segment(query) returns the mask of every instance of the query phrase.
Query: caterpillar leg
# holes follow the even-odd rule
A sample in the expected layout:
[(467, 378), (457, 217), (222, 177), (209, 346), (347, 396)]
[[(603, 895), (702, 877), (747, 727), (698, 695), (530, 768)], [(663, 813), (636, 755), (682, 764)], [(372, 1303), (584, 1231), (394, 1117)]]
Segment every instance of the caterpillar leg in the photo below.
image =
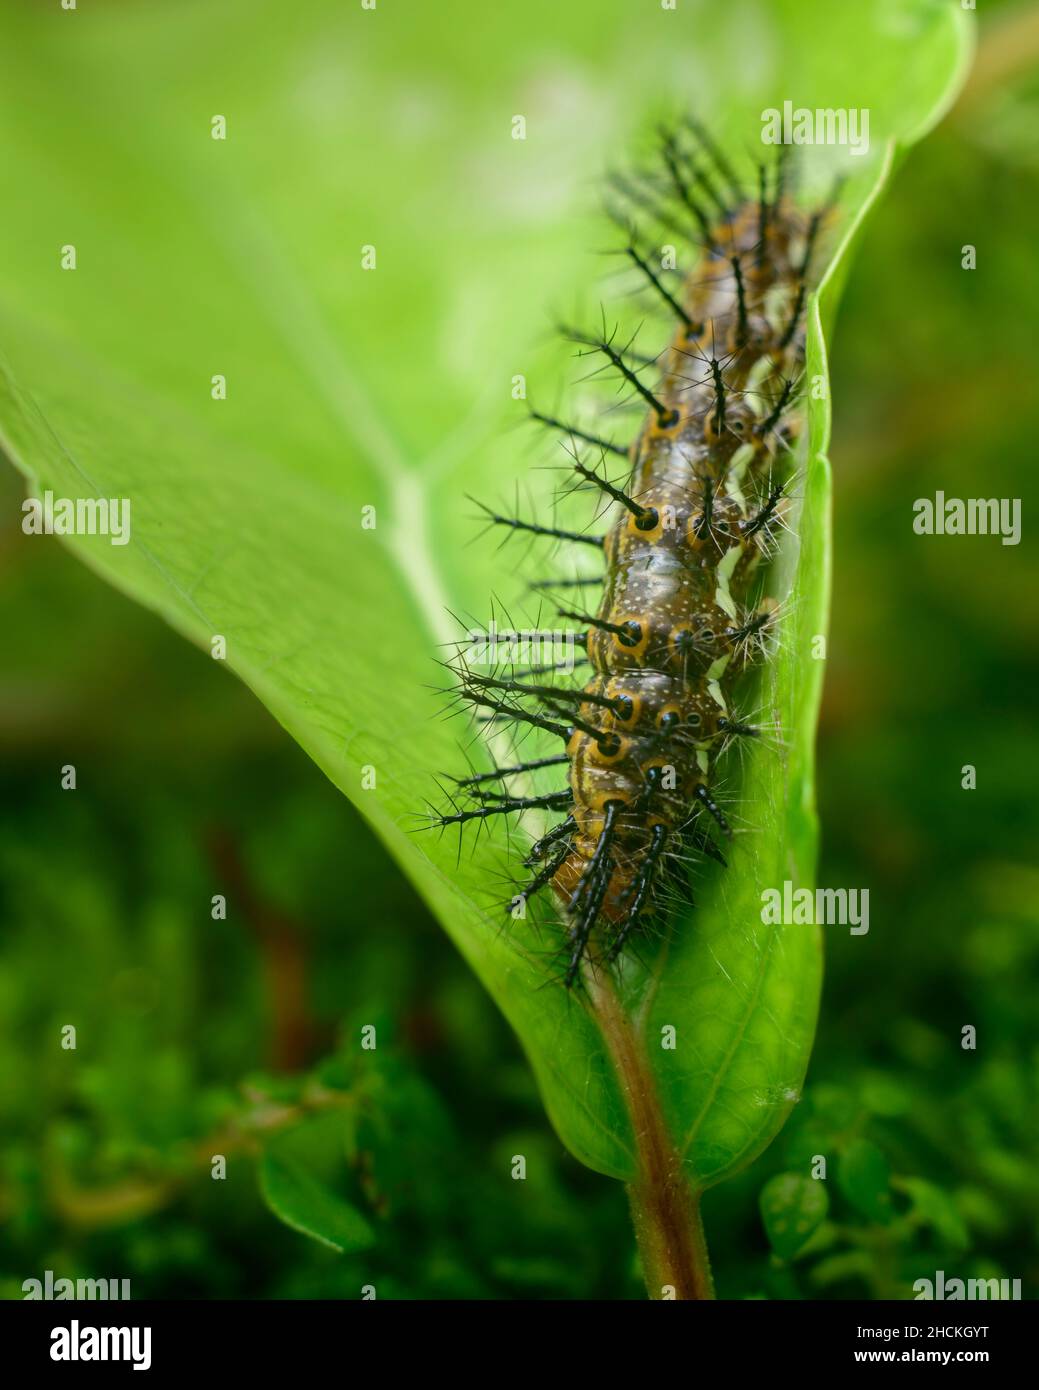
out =
[(578, 428), (553, 417), (541, 413), (531, 408), (529, 414), (532, 420), (573, 438), (578, 439), (624, 458), (628, 458), (629, 448)]
[(524, 862), (526, 867), (530, 867), (544, 858), (546, 852), (551, 845), (568, 836), (576, 827), (576, 820), (572, 814), (535, 842)]
[(613, 862), (610, 851), (615, 836), (617, 815), (623, 804), (611, 801), (604, 809), (603, 826), (594, 850), (570, 899), (569, 908), (572, 918), (568, 934), (570, 953), (564, 981), (568, 988), (572, 986), (578, 973), (612, 876)]
[(555, 528), (504, 516), (496, 513), (478, 503), (485, 514), (490, 525), (499, 526), (536, 535), (590, 545), (601, 548), (604, 540), (603, 535), (592, 535)]
[(758, 737), (761, 731), (758, 727), (742, 722), (722, 717), (718, 719), (718, 731), (730, 736), (739, 736)]
[(744, 536), (748, 538), (756, 534), (768, 525), (784, 492), (784, 485), (780, 484), (771, 489), (766, 501), (755, 516), (740, 524)]
[(713, 817), (725, 835), (730, 838), (732, 837), (732, 830), (724, 814), (711, 795), (708, 788), (701, 782), (696, 788), (695, 793), (696, 798), (708, 811)]
[(580, 915), (571, 927), (568, 936), (570, 952), (567, 968), (564, 977), (564, 982), (567, 988), (572, 987), (576, 978), (609, 883), (609, 867), (606, 872), (598, 875), (594, 878), (590, 892), (584, 904)]
[(564, 843), (554, 856), (550, 857), (539, 871), (528, 882), (525, 887), (515, 894), (505, 907), (508, 912), (514, 915), (518, 904), (525, 904), (543, 888), (552, 879), (571, 848), (568, 843)]
[(528, 761), (497, 769), (491, 772), (477, 774), (461, 779), (453, 779), (459, 788), (473, 788), (482, 783), (501, 780), (512, 775), (568, 762), (565, 753)]
[(436, 823), (443, 827), (452, 824), (464, 824), (471, 820), (481, 820), (493, 815), (508, 814), (529, 809), (564, 809), (571, 799), (571, 793), (568, 789), (555, 793), (550, 793), (539, 797), (517, 798), (508, 797), (496, 798), (500, 804), (479, 806), (436, 818)]
[(668, 834), (665, 825), (657, 824), (653, 828), (651, 841), (637, 875), (631, 886), (631, 905), (606, 953), (607, 962), (613, 962), (623, 949), (625, 944), (640, 922), (650, 897), (653, 881), (667, 842)]

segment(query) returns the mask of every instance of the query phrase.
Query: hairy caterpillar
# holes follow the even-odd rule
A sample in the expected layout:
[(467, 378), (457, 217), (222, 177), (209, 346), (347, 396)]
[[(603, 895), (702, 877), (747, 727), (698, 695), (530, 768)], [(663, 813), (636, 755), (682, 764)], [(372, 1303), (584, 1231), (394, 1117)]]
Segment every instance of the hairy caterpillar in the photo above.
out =
[[(459, 660), (459, 699), (491, 718), (546, 731), (564, 740), (564, 752), (453, 780), (470, 803), (436, 819), (445, 826), (538, 808), (563, 817), (532, 846), (525, 863), (535, 874), (512, 901), (521, 905), (551, 883), (566, 920), (564, 983), (573, 985), (586, 958), (611, 963), (680, 883), (689, 854), (725, 861), (711, 832), (732, 833), (711, 785), (718, 758), (728, 742), (761, 732), (732, 713), (735, 684), (748, 665), (765, 651), (777, 605), (760, 597), (760, 580), (790, 489), (789, 447), (798, 430), (798, 385), (804, 362), (804, 319), (813, 252), (826, 211), (800, 212), (786, 187), (783, 150), (771, 171), (758, 168), (755, 193), (747, 193), (730, 162), (696, 122), (661, 132), (661, 169), (613, 182), (630, 212), (613, 215), (628, 235), (623, 252), (676, 324), (669, 345), (658, 358), (638, 358), (609, 335), (568, 334), (582, 352), (599, 354), (646, 406), (643, 426), (629, 448), (533, 410), (532, 417), (566, 436), (576, 481), (601, 493), (616, 518), (603, 537), (488, 512), (492, 524), (568, 542), (601, 546), (605, 559), (602, 600), (593, 612), (560, 606), (560, 615), (583, 625), (581, 640), (593, 673), (582, 689), (562, 684), (554, 666), (485, 675)], [(641, 245), (629, 217), (635, 210), (680, 233), (699, 256), (674, 291)], [(488, 789), (557, 763), (567, 768), (567, 787), (536, 797)], [(626, 459), (628, 476), (611, 480), (605, 465), (611, 455)]]

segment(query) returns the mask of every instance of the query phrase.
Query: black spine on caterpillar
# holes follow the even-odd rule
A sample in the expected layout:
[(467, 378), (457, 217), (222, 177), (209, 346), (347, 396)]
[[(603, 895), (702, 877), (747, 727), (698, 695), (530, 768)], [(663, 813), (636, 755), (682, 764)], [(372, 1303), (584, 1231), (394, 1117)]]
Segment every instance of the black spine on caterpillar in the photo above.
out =
[[(527, 860), (535, 875), (510, 903), (513, 907), (551, 883), (567, 918), (564, 983), (574, 984), (585, 958), (614, 961), (674, 884), (673, 866), (691, 854), (724, 860), (711, 833), (732, 834), (711, 784), (721, 747), (758, 730), (728, 713), (737, 676), (763, 651), (775, 606), (751, 603), (755, 580), (785, 502), (784, 462), (798, 423), (794, 409), (804, 358), (804, 314), (813, 250), (825, 214), (804, 215), (785, 192), (781, 150), (770, 193), (762, 170), (755, 197), (745, 195), (730, 164), (696, 126), (698, 156), (686, 151), (679, 131), (661, 134), (662, 171), (613, 183), (635, 210), (685, 234), (700, 253), (697, 264), (674, 291), (640, 245), (626, 217), (613, 214), (628, 232), (624, 253), (676, 325), (669, 346), (659, 359), (636, 359), (608, 336), (570, 335), (582, 353), (597, 354), (647, 406), (642, 430), (629, 447), (532, 410), (533, 418), (566, 436), (576, 481), (614, 506), (616, 519), (604, 538), (488, 513), (492, 523), (563, 541), (603, 546), (603, 595), (595, 611), (560, 607), (560, 615), (580, 623), (591, 676), (582, 689), (559, 684), (550, 665), (502, 679), (460, 668), (460, 697), (491, 716), (549, 732), (563, 740), (565, 751), (459, 781), (472, 804), (439, 821), (446, 825), (536, 809), (561, 812), (564, 819), (535, 844)], [(511, 796), (487, 787), (554, 763), (567, 769), (567, 787), (539, 796)], [(619, 481), (607, 476), (609, 455), (625, 456), (631, 471)], [(563, 581), (578, 601), (586, 580)], [(582, 444), (598, 449), (598, 461), (579, 456)]]

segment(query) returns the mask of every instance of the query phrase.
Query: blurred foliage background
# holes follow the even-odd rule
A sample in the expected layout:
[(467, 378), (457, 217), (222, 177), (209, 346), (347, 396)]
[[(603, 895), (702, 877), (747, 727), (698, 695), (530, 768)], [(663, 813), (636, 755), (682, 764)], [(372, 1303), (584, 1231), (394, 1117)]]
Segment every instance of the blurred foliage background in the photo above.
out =
[[(4, 795), (0, 841), (3, 946), (0, 981), (0, 1293), (16, 1299), (29, 1276), (130, 1278), (134, 1297), (358, 1297), (368, 1284), (382, 1297), (640, 1297), (623, 1189), (580, 1168), (550, 1132), (520, 1050), (486, 996), (356, 814), (242, 686), (48, 542), (21, 535), (18, 480), (3, 472), (0, 605), (8, 650), (0, 690)], [(819, 757), (823, 883), (869, 887), (871, 930), (864, 938), (830, 930), (823, 1018), (803, 1101), (777, 1142), (753, 1168), (705, 1198), (705, 1221), (721, 1297), (908, 1297), (916, 1277), (1020, 1277), (1027, 1298), (1039, 1286), (1037, 1152), (1037, 805), (1027, 769), (1036, 767), (1036, 562), (1028, 498), (1039, 404), (1030, 390), (1039, 299), (1033, 247), (1039, 171), (1030, 139), (1039, 105), (1039, 81), (999, 26), (1009, 7), (987, 6), (977, 74), (954, 113), (908, 160), (869, 226), (848, 283), (834, 347), (835, 595)], [(278, 1222), (265, 1205), (255, 1170), (263, 1151), (321, 1170), (370, 1235), (354, 1253), (331, 1250)], [(1024, 498), (1024, 543), (914, 536), (911, 504), (942, 489), (947, 495)], [(800, 1191), (812, 1154), (829, 1155), (828, 1183)], [(379, 1048), (357, 1065), (359, 1029), (375, 1024)], [(811, 1234), (793, 1240), (781, 1214), (796, 1207)], [(77, 1051), (56, 1044), (65, 1024), (77, 1025)], [(76, 792), (60, 790), (60, 768), (76, 765)], [(527, 1181), (509, 1176), (514, 1153), (527, 1155)], [(227, 1155), (227, 1180), (210, 1179), (214, 1153)], [(227, 920), (211, 918), (214, 893), (228, 895)], [(961, 269), (963, 244), (977, 246), (977, 270)], [(963, 765), (977, 767), (977, 790), (961, 789)], [(966, 1024), (977, 1028), (977, 1050), (960, 1047)]]

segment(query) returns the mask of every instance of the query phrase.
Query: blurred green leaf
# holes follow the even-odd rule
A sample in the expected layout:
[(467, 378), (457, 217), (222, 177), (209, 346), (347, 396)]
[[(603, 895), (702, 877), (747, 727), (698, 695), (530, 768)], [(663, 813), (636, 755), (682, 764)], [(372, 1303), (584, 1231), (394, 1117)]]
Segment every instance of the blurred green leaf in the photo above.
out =
[(830, 1204), (824, 1181), (809, 1178), (793, 1173), (783, 1173), (775, 1176), (766, 1183), (760, 1194), (760, 1208), (767, 1236), (774, 1251), (783, 1259), (789, 1259), (801, 1249), (826, 1217)]
[[(551, 481), (530, 473), (508, 391), (519, 370), (542, 397), (573, 371), (560, 355), (531, 351), (545, 308), (591, 274), (592, 224), (574, 214), (578, 185), (626, 146), (654, 105), (699, 103), (732, 151), (760, 137), (760, 109), (796, 93), (800, 104), (870, 108), (872, 148), (844, 189), (837, 220), (842, 250), (887, 176), (895, 145), (917, 138), (947, 102), (966, 61), (965, 15), (933, 0), (889, 0), (865, 10), (814, 0), (635, 14), (624, 0), (599, 4), (592, 27), (583, 8), (397, 4), (376, 17), (323, 0), (285, 5), (224, 0), (220, 4), (95, 8), (89, 27), (18, 6), (4, 9), (2, 39), (10, 60), (0, 140), (9, 186), (20, 188), (0, 227), (3, 443), (36, 492), (132, 498), (133, 540), (123, 548), (89, 535), (69, 541), (81, 558), (208, 651), (214, 634), (227, 638), (227, 662), (371, 821), (512, 1022), (532, 1060), (551, 1118), (570, 1149), (595, 1170), (629, 1179), (637, 1168), (631, 1122), (595, 1018), (555, 987), (547, 944), (528, 929), (503, 932), (487, 891), (513, 870), (501, 831), (458, 859), (453, 842), (407, 834), (438, 770), (458, 767), (455, 734), (423, 696), (442, 644), (457, 636), (446, 611), (487, 614), (488, 595), (516, 604), (523, 583), (487, 549), (471, 549), (466, 492), (503, 494), (522, 477), (546, 503)], [(809, 653), (825, 626), (828, 588), (829, 414), (823, 321), (831, 319), (841, 274), (832, 272), (809, 316), (810, 420), (801, 451), (803, 501), (775, 575), (785, 606), (781, 656), (765, 673), (759, 700), (777, 714), (783, 739), (752, 749), (738, 789), (756, 833), (739, 837), (728, 874), (707, 876), (695, 917), (675, 921), (671, 949), (625, 971), (621, 999), (678, 1150), (697, 1185), (713, 1184), (761, 1151), (798, 1097), (813, 1033), (821, 969), (814, 932), (760, 923), (760, 885), (811, 881), (816, 848), (811, 749), (823, 666)], [(529, 141), (508, 138), (515, 107), (528, 111)], [(757, 62), (744, 63), (749, 23), (760, 31)], [(361, 531), (361, 507), (375, 505), (379, 528)], [(228, 119), (227, 141), (209, 138), (217, 111)], [(59, 252), (74, 244), (77, 270), (59, 270)], [(377, 247), (378, 271), (360, 268), (365, 245)], [(211, 398), (213, 375), (227, 376), (227, 400)], [(362, 768), (377, 769), (377, 789), (362, 791)], [(678, 1047), (660, 1048), (661, 1029), (673, 1027)]]
[(267, 1151), (260, 1164), (260, 1184), (263, 1197), (271, 1211), (289, 1227), (341, 1253), (351, 1253), (369, 1248), (375, 1241), (374, 1231), (358, 1210), (336, 1196), (313, 1178), (300, 1165)]
[(913, 1211), (921, 1221), (932, 1227), (941, 1242), (953, 1249), (965, 1249), (969, 1244), (969, 1236), (965, 1223), (952, 1198), (935, 1184), (921, 1178), (912, 1177), (898, 1180), (896, 1185), (911, 1197)]
[(826, 1258), (818, 1262), (811, 1271), (810, 1280), (813, 1286), (823, 1288), (849, 1280), (861, 1280), (870, 1287), (874, 1271), (872, 1256), (868, 1250), (850, 1250)]
[(838, 1157), (836, 1180), (839, 1189), (856, 1211), (869, 1220), (883, 1224), (890, 1222), (893, 1214), (890, 1165), (882, 1150), (868, 1140), (859, 1139), (852, 1142)]

